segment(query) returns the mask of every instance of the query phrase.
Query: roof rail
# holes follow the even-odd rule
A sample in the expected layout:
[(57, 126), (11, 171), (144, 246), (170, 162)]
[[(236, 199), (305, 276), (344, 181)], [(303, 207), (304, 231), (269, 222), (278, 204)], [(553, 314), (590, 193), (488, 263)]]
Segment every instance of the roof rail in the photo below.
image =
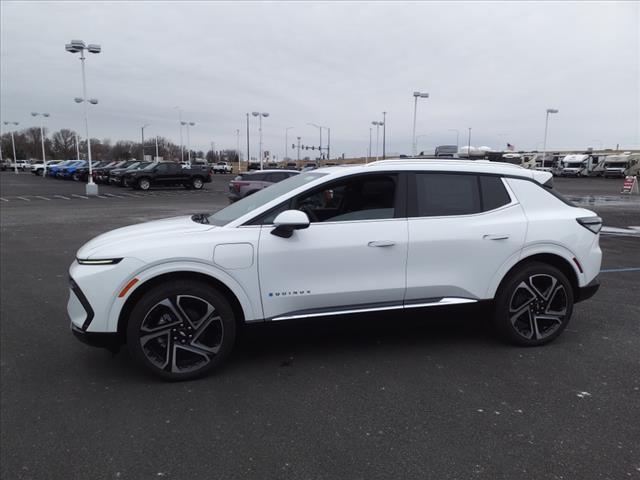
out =
[(417, 164), (429, 162), (429, 163), (456, 164), (470, 165), (473, 164), (492, 165), (498, 167), (508, 166), (514, 168), (524, 168), (519, 165), (506, 162), (499, 162), (487, 160), (485, 159), (473, 160), (454, 158), (435, 158), (408, 158), (388, 159), (371, 162), (365, 165), (368, 167), (381, 165), (400, 164)]

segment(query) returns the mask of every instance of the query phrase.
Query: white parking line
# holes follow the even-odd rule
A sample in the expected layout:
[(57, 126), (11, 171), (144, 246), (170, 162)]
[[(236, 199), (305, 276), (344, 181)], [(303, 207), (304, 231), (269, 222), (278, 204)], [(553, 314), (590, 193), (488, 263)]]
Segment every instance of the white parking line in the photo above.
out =
[(123, 198), (125, 198), (120, 195), (113, 194), (109, 193), (105, 193), (105, 195), (109, 197)]
[(97, 197), (105, 199), (109, 197), (102, 196), (104, 195), (96, 195)]
[(10, 201), (4, 198), (0, 197), (0, 200), (7, 202), (8, 202)]
[(44, 200), (49, 201), (52, 200), (48, 198), (43, 196), (35, 196), (35, 198), (38, 198)]
[(67, 200), (71, 200), (71, 199), (62, 195), (54, 195), (54, 197), (59, 198), (61, 198)]
[(30, 202), (31, 200), (27, 198), (21, 196), (17, 196), (19, 197), (15, 197), (21, 199), (25, 201)]
[(84, 199), (88, 199), (88, 197), (83, 195), (76, 194), (72, 194), (73, 197), (82, 198)]

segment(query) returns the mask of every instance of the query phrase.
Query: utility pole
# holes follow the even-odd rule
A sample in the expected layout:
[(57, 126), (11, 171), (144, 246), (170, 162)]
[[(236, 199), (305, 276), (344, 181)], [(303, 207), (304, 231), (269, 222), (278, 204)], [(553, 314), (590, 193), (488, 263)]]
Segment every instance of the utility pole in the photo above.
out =
[(330, 128), (327, 128), (328, 134), (327, 152), (327, 161), (331, 160), (330, 159)]
[(386, 159), (386, 116), (387, 112), (383, 111), (383, 159)]
[(468, 159), (472, 158), (471, 157), (471, 153), (470, 149), (471, 145), (471, 133), (472, 127), (468, 127)]
[(156, 161), (159, 157), (158, 144), (158, 137), (156, 134), (155, 141), (155, 153)]
[(371, 150), (372, 148), (372, 127), (369, 127), (369, 146), (368, 150), (367, 163), (370, 161), (372, 152)]
[(298, 136), (297, 139), (297, 160), (299, 163), (300, 159), (300, 145), (301, 137)]
[(250, 148), (249, 119), (249, 113), (246, 113), (246, 131), (247, 151), (247, 169), (248, 171), (250, 160)]

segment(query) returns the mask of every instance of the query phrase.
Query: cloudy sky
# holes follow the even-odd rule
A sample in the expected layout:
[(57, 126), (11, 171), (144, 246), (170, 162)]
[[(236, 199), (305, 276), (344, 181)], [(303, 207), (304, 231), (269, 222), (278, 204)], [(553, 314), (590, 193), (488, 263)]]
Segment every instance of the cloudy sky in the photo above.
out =
[[(387, 111), (387, 152), (410, 153), (414, 89), (429, 92), (431, 98), (419, 101), (417, 129), (420, 151), (456, 142), (456, 128), (460, 133), (460, 145), (467, 142), (468, 127), (472, 127), (471, 145), (501, 147), (509, 141), (519, 149), (542, 149), (546, 107), (560, 109), (551, 119), (548, 142), (550, 149), (600, 147), (640, 148), (640, 2), (445, 2), (126, 2), (1, 2), (1, 120), (19, 121), (21, 127), (35, 124), (29, 111), (51, 112), (48, 127), (82, 129), (81, 109), (72, 99), (81, 94), (80, 61), (63, 48), (72, 38), (102, 45), (103, 52), (87, 59), (88, 96), (100, 99), (90, 110), (91, 137), (139, 140), (141, 125), (149, 123), (146, 136), (161, 135), (179, 142), (178, 105), (184, 120), (196, 122), (191, 131), (191, 147), (206, 150), (214, 140), (217, 148), (236, 148), (236, 129), (241, 129), (240, 148), (245, 149), (245, 113), (257, 110), (271, 114), (263, 123), (264, 147), (282, 157), (285, 127), (290, 127), (289, 140), (301, 135), (303, 143), (318, 144), (318, 130), (306, 124), (311, 122), (331, 127), (332, 154), (366, 155), (371, 124)], [(251, 117), (252, 156), (257, 152), (257, 122)]]

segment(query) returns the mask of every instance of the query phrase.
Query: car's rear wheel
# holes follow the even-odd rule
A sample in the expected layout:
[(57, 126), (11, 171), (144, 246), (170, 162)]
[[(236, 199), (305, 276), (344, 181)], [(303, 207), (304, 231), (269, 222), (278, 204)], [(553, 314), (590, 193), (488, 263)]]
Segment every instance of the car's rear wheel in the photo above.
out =
[(143, 191), (149, 190), (149, 189), (151, 185), (149, 180), (145, 178), (144, 178), (137, 180), (137, 185), (140, 190), (145, 190)]
[(166, 285), (160, 285), (145, 293), (132, 310), (127, 327), (127, 345), (134, 359), (154, 374), (168, 380), (176, 381), (192, 379), (205, 374), (221, 364), (231, 351), (235, 342), (236, 322), (232, 308), (224, 296), (209, 286), (197, 281), (182, 280)]
[(494, 324), (500, 333), (508, 340), (519, 345), (532, 346), (540, 345), (550, 342), (560, 335), (570, 321), (574, 301), (572, 287), (565, 275), (553, 266), (538, 262), (531, 262), (511, 274), (503, 282), (496, 297), (494, 316)]
[(74, 173), (73, 176), (73, 180), (76, 181), (80, 181), (81, 179), (79, 174), (78, 173)]
[(204, 184), (202, 179), (199, 177), (194, 177), (191, 182), (191, 186), (195, 189), (197, 190), (202, 189)]

